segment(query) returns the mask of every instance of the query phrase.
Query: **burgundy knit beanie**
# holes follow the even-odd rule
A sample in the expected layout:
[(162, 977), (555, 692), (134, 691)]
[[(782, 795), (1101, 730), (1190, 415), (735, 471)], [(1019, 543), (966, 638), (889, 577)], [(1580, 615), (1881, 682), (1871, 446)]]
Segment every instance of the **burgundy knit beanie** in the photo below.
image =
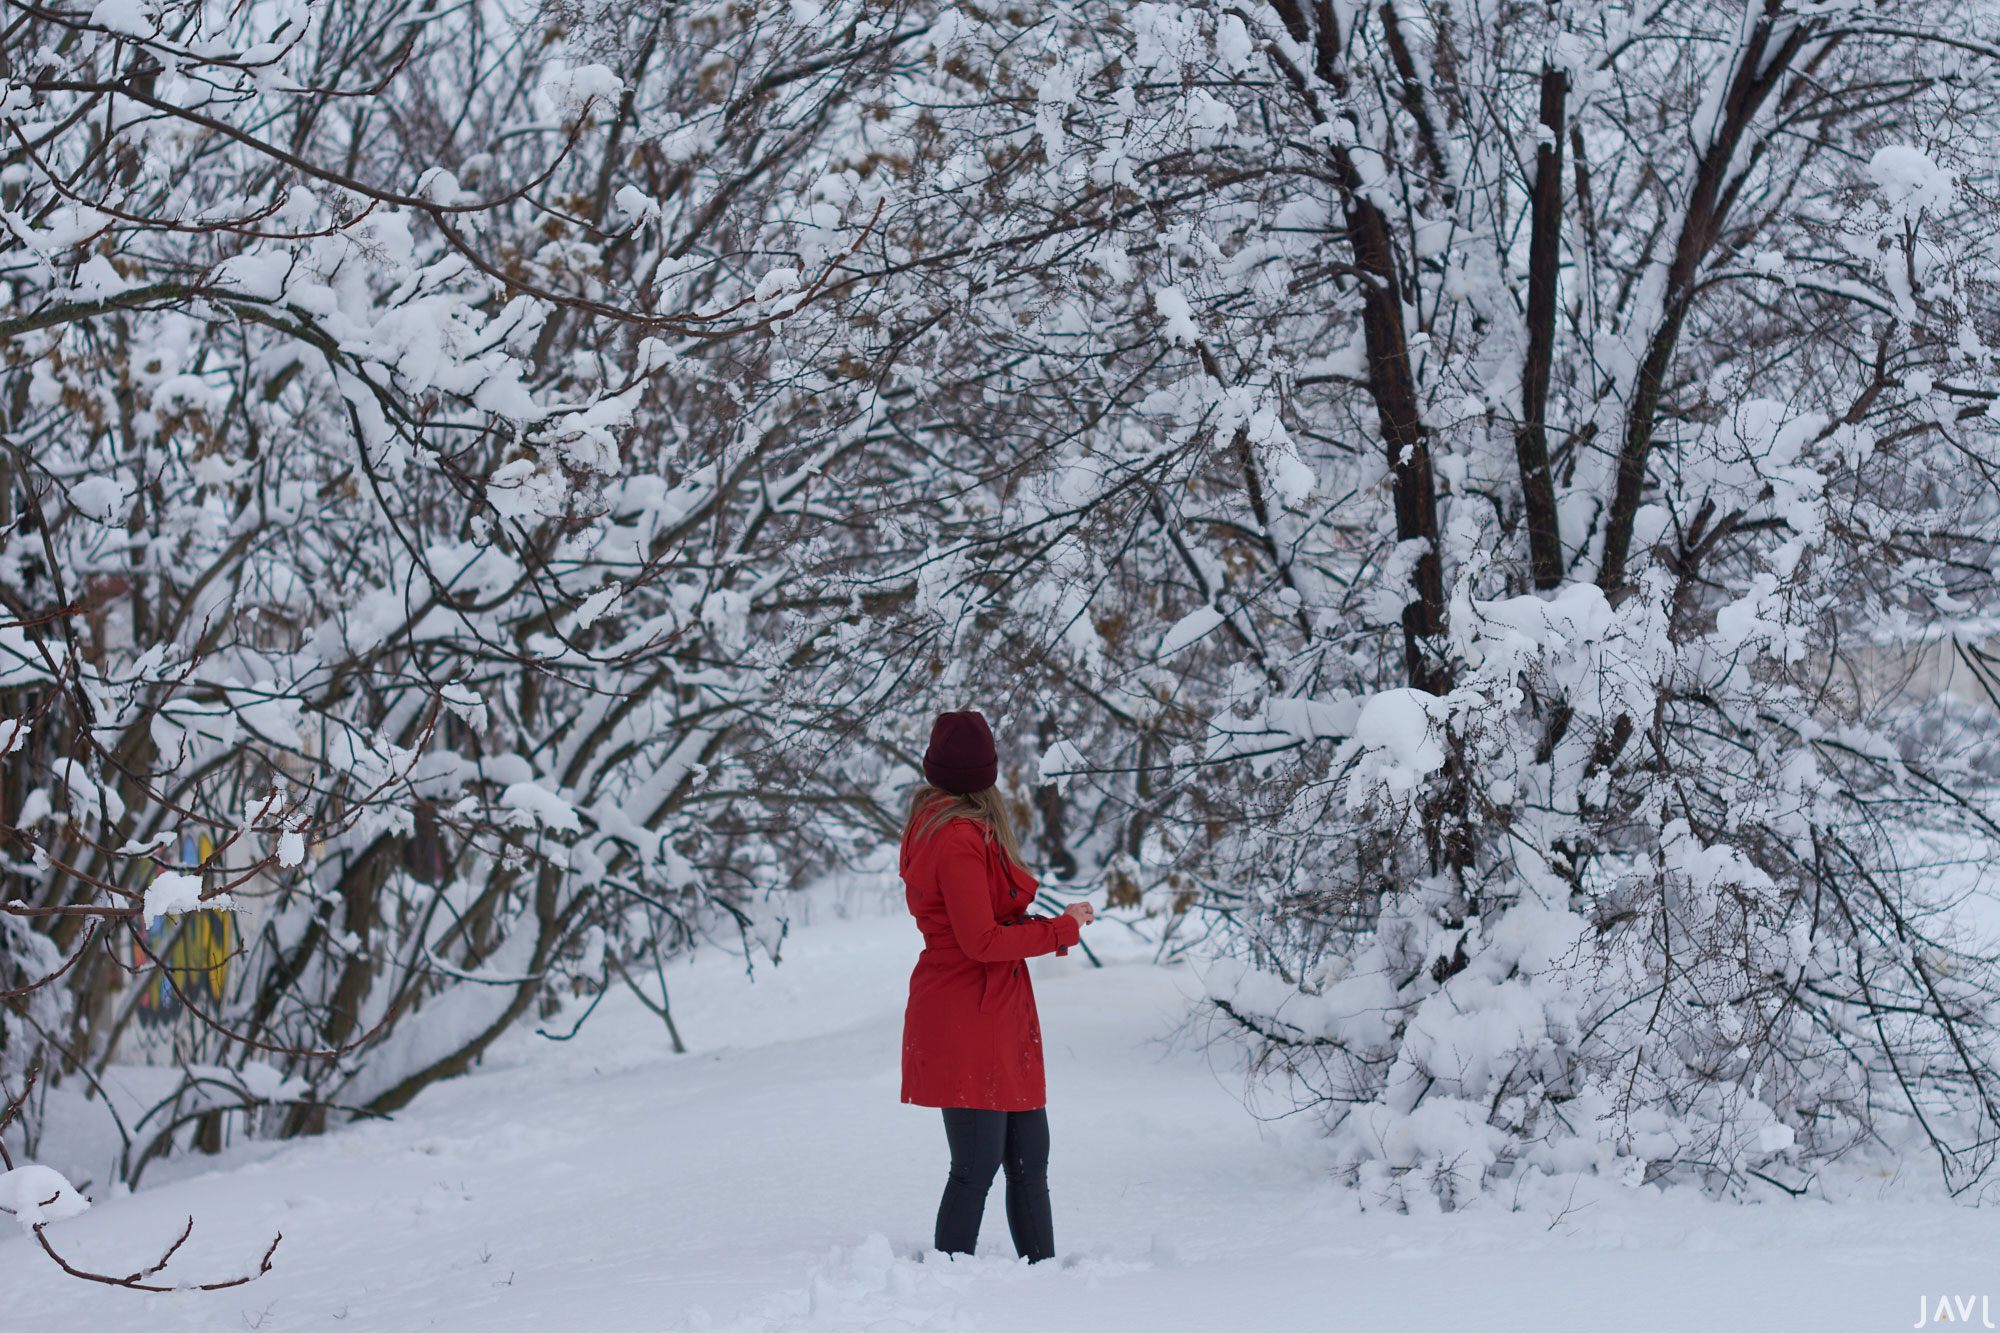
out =
[(943, 713), (934, 722), (930, 741), (922, 766), (925, 777), (933, 785), (954, 794), (969, 794), (994, 786), (997, 780), (997, 759), (991, 731), (983, 714), (975, 710)]

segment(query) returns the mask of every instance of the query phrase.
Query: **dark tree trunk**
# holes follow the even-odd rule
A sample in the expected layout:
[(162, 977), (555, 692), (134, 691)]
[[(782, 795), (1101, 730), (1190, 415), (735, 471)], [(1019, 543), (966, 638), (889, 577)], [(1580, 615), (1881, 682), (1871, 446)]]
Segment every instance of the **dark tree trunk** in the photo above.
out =
[(1786, 75), (1791, 62), (1817, 31), (1818, 23), (1802, 18), (1793, 23), (1776, 51), (1768, 48), (1784, 0), (1764, 0), (1764, 11), (1742, 49), (1711, 140), (1700, 161), (1666, 279), (1660, 321), (1637, 372), (1619, 456), (1598, 583), (1607, 593), (1616, 593), (1625, 581), (1635, 518), (1642, 499), (1647, 463), (1666, 377), (1693, 297), (1699, 268), (1711, 248), (1744, 177), (1730, 174), (1736, 150), (1758, 109)]
[(1562, 220), (1562, 152), (1567, 74), (1546, 65), (1542, 71), (1540, 122), (1548, 133), (1539, 146), (1533, 192), (1526, 318), (1528, 341), (1522, 376), (1522, 425), (1515, 438), (1534, 586), (1544, 591), (1560, 585), (1565, 570), (1546, 430), (1546, 415), (1553, 357)]

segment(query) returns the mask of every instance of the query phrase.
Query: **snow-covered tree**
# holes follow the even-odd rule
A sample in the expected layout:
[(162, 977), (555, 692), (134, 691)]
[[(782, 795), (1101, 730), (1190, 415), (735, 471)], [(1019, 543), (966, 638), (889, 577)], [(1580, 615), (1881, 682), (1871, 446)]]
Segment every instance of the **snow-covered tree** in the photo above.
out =
[(1999, 1140), (1991, 946), (1950, 905), (1991, 845), (1991, 725), (1984, 715), (1884, 687), (1924, 644), (1976, 653), (1993, 625), (1995, 253), (1992, 12), (1975, 5), (1313, 3), (955, 6), (936, 61), (898, 85), (913, 172), (885, 218), (864, 306), (817, 312), (869, 338), (885, 546), (856, 578), (838, 702), (904, 737), (922, 704), (995, 701), (1045, 811), (1044, 837), (1084, 870), (1203, 914), (1235, 961), (1210, 973), (1215, 1018), (1327, 1116), (1352, 1167), (1391, 1196), (1427, 1180), (1448, 1201), (1495, 1171), (1588, 1165), (1731, 1184), (1871, 1142), (1927, 1141), (1953, 1187), (1981, 1177)]
[[(237, 1109), (268, 1130), (315, 1130), (333, 1107), (388, 1111), (472, 1061), (508, 1025), (719, 923), (768, 936), (756, 893), (798, 874), (758, 832), (787, 807), (750, 787), (726, 742), (774, 693), (771, 643), (751, 627), (783, 598), (805, 485), (832, 460), (822, 442), (790, 433), (800, 408), (769, 331), (822, 296), (829, 266), (868, 229), (868, 216), (837, 210), (805, 268), (762, 248), (768, 199), (791, 188), (870, 64), (914, 35), (856, 19), (831, 29), (735, 6), (438, 9), (421, 3), (190, 4), (8, 7), (4, 62), (4, 434), (0, 566), (8, 746), (7, 985), (64, 976), (9, 1004), (7, 1080), (14, 1087), (36, 1048), (54, 1054), (51, 1074), (88, 1087), (148, 1004), (175, 1007), (201, 1072), (125, 1147), (124, 1176)], [(232, 899), (238, 913), (191, 968), (180, 939)]]

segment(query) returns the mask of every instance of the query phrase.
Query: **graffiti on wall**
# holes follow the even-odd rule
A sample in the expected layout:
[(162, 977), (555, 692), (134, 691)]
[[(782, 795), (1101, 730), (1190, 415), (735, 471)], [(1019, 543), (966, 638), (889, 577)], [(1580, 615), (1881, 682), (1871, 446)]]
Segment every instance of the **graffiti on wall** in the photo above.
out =
[[(193, 1004), (217, 1006), (226, 994), (231, 960), (237, 949), (237, 926), (232, 912), (204, 911), (176, 916), (152, 917), (145, 922), (145, 947), (131, 943), (131, 964), (145, 976), (135, 1016), (142, 1028), (161, 1028), (180, 1018), (183, 993)], [(204, 876), (214, 872), (206, 864), (214, 850), (210, 836), (189, 834), (182, 838), (179, 867), (148, 866), (148, 879), (160, 869), (201, 866)], [(164, 968), (152, 968), (152, 958), (160, 959)]]

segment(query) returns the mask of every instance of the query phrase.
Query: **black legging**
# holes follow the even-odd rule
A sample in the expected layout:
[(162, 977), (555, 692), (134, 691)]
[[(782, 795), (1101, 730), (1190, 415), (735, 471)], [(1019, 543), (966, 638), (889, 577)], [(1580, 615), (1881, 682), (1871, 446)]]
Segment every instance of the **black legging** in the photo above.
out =
[(996, 1169), (1004, 1166), (1006, 1175), (1006, 1210), (1013, 1241), (1019, 1255), (1033, 1262), (1054, 1257), (1051, 1209), (1047, 1186), (1047, 1168), (1050, 1140), (1045, 1108), (1018, 1112), (947, 1107), (942, 1114), (951, 1154), (951, 1165), (936, 1221), (935, 1246), (941, 1252), (973, 1254), (986, 1199)]

